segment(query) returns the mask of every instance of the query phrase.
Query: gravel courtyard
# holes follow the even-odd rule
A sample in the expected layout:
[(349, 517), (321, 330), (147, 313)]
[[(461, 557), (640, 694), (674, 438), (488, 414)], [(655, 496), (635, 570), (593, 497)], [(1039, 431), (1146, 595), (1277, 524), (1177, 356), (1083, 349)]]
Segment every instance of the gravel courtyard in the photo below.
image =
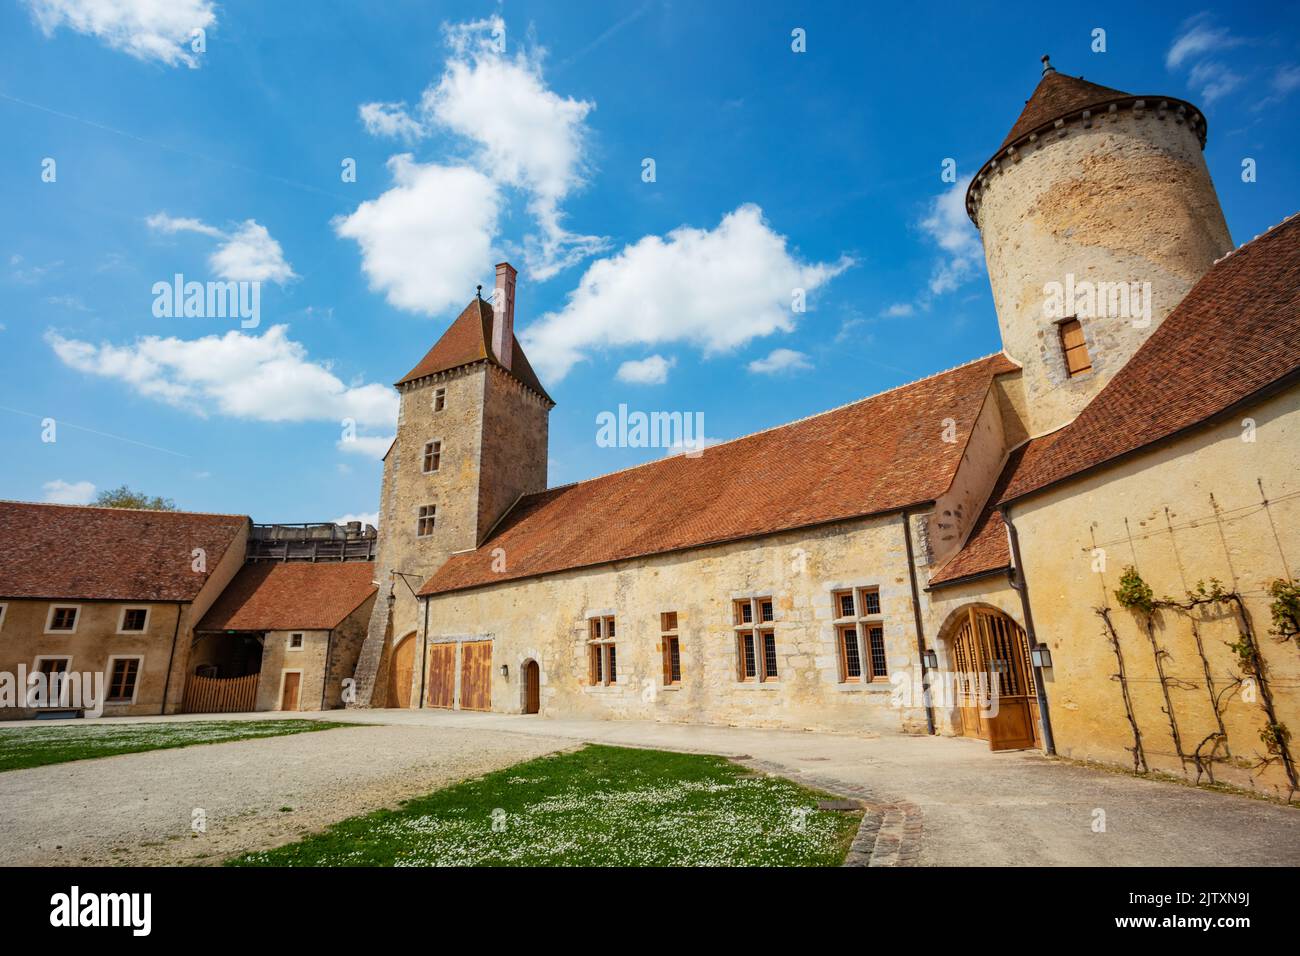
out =
[[(362, 725), (313, 733), (134, 754), (0, 773), (0, 864), (202, 864), (240, 851), (272, 848), (325, 825), (537, 756), (591, 742), (725, 755), (811, 787), (855, 794), (873, 805), (881, 822), (872, 865), (1116, 866), (1135, 865), (1300, 865), (1300, 810), (1258, 800), (1076, 766), (1029, 752), (991, 754), (976, 741), (949, 738), (871, 737), (627, 721), (572, 720), (420, 710), (414, 711), (334, 711), (321, 717)], [(207, 811), (207, 833), (193, 834), (189, 823), (195, 807)]]
[[(351, 726), (306, 734), (153, 751), (0, 773), (0, 865), (191, 865), (216, 862), (235, 851), (270, 848), (348, 817), (389, 806), (460, 780), (575, 745), (572, 740), (480, 730), (450, 732), (433, 726)], [(195, 833), (190, 825), (196, 808), (206, 814), (206, 832)]]

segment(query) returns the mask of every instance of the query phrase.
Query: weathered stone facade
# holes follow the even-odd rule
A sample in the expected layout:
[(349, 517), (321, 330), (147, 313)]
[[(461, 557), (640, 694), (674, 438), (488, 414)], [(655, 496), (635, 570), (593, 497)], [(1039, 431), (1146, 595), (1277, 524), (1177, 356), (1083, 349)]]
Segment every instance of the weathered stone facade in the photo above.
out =
[[(541, 713), (867, 732), (925, 732), (924, 708), (894, 706), (891, 680), (843, 682), (831, 593), (842, 588), (879, 587), (881, 614), (869, 619), (883, 624), (889, 674), (913, 677), (919, 661), (902, 519), (893, 515), (790, 533), (448, 594), (429, 599), (429, 642), (493, 640), (492, 710), (518, 713), (523, 707), (521, 677), (525, 660), (541, 665)], [(764, 682), (738, 680), (738, 650), (732, 610), (735, 599), (769, 596), (773, 601), (778, 677)], [(617, 681), (607, 686), (589, 681), (589, 619), (607, 616), (616, 617)], [(680, 684), (665, 687), (660, 618), (665, 611), (677, 613), (682, 675)], [(415, 669), (412, 701), (419, 701), (419, 668)]]
[[(1233, 247), (1196, 131), (1176, 110), (1159, 111), (1151, 101), (1141, 110), (1129, 105), (1084, 121), (1070, 121), (1019, 150), (1015, 159), (1001, 162), (980, 190), (977, 216), (1005, 351), (1025, 368), (1027, 426), (1032, 435), (1042, 434), (1073, 419), (1123, 365), (1214, 262)], [(1070, 378), (1066, 371), (1056, 322), (1061, 318), (1044, 315), (1047, 283), (1065, 283), (1071, 274), (1075, 281), (1150, 284), (1150, 324), (1124, 317), (1079, 317), (1093, 370)]]

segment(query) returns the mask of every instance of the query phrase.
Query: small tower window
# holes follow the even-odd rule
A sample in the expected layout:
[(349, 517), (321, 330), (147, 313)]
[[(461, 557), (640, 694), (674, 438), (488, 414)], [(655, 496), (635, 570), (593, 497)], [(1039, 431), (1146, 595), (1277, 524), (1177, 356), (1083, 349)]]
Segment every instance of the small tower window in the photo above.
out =
[(432, 534), (435, 526), (436, 518), (436, 505), (419, 506), (417, 526), (417, 536), (422, 537)]
[(424, 445), (423, 464), (423, 472), (427, 474), (438, 471), (440, 466), (441, 448), (441, 441), (429, 441)]
[(435, 388), (433, 395), (433, 412), (439, 412), (445, 409), (446, 402), (446, 388)]
[(1092, 367), (1081, 325), (1077, 319), (1069, 319), (1059, 324), (1059, 332), (1065, 364), (1068, 376), (1073, 377), (1091, 371)]

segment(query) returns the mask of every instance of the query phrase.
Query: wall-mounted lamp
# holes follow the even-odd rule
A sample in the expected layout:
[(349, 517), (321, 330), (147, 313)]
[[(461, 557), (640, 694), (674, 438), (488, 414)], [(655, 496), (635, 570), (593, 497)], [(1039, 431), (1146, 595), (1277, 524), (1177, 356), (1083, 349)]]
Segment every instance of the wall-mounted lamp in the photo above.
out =
[(502, 677), (508, 680), (508, 664), (503, 663), (500, 668)]
[(1034, 666), (1040, 669), (1053, 667), (1050, 651), (1048, 647), (1045, 643), (1041, 643), (1031, 649), (1031, 658)]
[(937, 669), (939, 665), (937, 653), (934, 649), (926, 649), (923, 654), (923, 662), (926, 669), (933, 670)]

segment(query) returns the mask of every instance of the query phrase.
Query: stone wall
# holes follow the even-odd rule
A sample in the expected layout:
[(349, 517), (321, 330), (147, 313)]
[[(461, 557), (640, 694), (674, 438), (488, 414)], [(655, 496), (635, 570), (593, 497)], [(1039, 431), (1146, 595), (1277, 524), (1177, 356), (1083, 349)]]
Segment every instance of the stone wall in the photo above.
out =
[[(262, 663), (257, 688), (256, 711), (274, 711), (282, 709), (283, 674), (287, 671), (301, 671), (299, 690), (299, 711), (317, 711), (322, 709), (322, 690), (330, 630), (278, 630), (266, 632), (263, 647)], [(303, 634), (302, 647), (292, 649), (289, 645), (291, 634)]]
[[(1241, 623), (1228, 604), (1205, 608), (1193, 614), (1161, 609), (1149, 636), (1142, 616), (1121, 607), (1114, 594), (1125, 566), (1134, 565), (1157, 597), (1183, 599), (1186, 591), (1214, 578), (1241, 594), (1270, 679), (1278, 716), (1294, 736), (1300, 728), (1300, 656), (1294, 643), (1270, 637), (1269, 582), (1295, 575), (1300, 549), (1300, 389), (1296, 388), (1238, 413), (1227, 420), (1032, 497), (1013, 507), (1011, 516), (1019, 535), (1038, 638), (1050, 645), (1053, 661), (1049, 698), (1059, 753), (1133, 768), (1134, 731), (1126, 715), (1124, 689), (1128, 691), (1148, 767), (1196, 778), (1195, 751), (1208, 756), (1220, 726), (1210, 699), (1209, 680), (1224, 699), (1222, 721), (1227, 740), (1210, 766), (1215, 779), (1284, 796), (1289, 785), (1281, 765), (1257, 766), (1268, 750), (1259, 737), (1266, 721), (1259, 688), (1231, 686), (1244, 670), (1230, 645), (1239, 641)], [(1094, 609), (1108, 607), (1123, 660), (1126, 680), (1115, 679), (1120, 666), (1106, 624)], [(1157, 654), (1166, 675), (1167, 702), (1157, 668)], [(1255, 421), (1254, 441), (1243, 424), (1245, 417)]]
[[(887, 516), (648, 558), (434, 597), (430, 605), (429, 641), (493, 640), (492, 705), (499, 712), (519, 712), (522, 707), (521, 670), (526, 659), (540, 662), (542, 714), (873, 732), (925, 732), (924, 710), (919, 706), (901, 709), (891, 705), (891, 681), (841, 683), (831, 595), (838, 587), (879, 586), (888, 671), (910, 682), (919, 663), (901, 516)], [(771, 682), (740, 682), (737, 671), (737, 643), (731, 615), (734, 598), (772, 596), (779, 677)], [(588, 677), (588, 618), (598, 615), (616, 616), (618, 679), (612, 686), (591, 686)], [(668, 610), (678, 614), (683, 679), (678, 686), (664, 687), (659, 616)]]
[(376, 597), (372, 596), (365, 601), (334, 629), (330, 653), (324, 673), (324, 690), (325, 708), (330, 709), (343, 707), (343, 681), (353, 678), (361, 648), (367, 632), (367, 626)]
[[(1159, 120), (1154, 109), (1124, 109), (1085, 124), (1073, 122), (1020, 151), (1018, 162), (1002, 162), (981, 193), (978, 218), (1005, 351), (1023, 365), (1030, 433), (1040, 435), (1071, 420), (1127, 360), (1212, 264), (1233, 246), (1195, 131), (1171, 112)], [(1150, 323), (1143, 328), (1127, 318), (1080, 318), (1093, 371), (1067, 377), (1055, 318), (1044, 316), (1045, 284), (1065, 281), (1068, 273), (1077, 280), (1150, 283), (1152, 302)]]
[[(0, 670), (17, 676), (19, 663), (32, 673), (41, 657), (69, 657), (68, 670), (101, 675), (107, 688), (113, 657), (141, 657), (134, 703), (106, 703), (104, 716), (134, 716), (160, 713), (179, 615), (184, 628), (184, 608), (175, 604), (96, 601), (57, 601), (4, 599), (4, 616), (0, 628)], [(75, 633), (45, 633), (51, 604), (79, 607)], [(148, 607), (147, 626), (143, 633), (117, 634), (124, 607)], [(37, 710), (24, 707), (0, 707), (0, 720), (28, 718)], [(178, 670), (172, 684), (184, 685), (184, 673)], [(183, 632), (176, 641), (179, 655), (181, 640), (188, 640)]]

